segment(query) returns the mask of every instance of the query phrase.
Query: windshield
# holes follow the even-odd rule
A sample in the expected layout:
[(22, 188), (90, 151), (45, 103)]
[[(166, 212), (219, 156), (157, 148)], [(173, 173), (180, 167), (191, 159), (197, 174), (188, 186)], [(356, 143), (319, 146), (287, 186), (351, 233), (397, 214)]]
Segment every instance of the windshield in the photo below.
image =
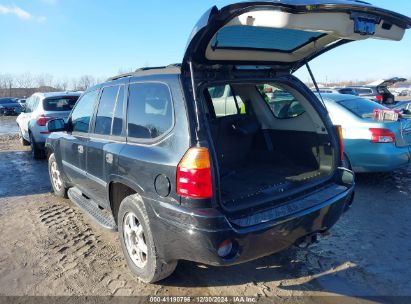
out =
[(66, 96), (64, 97), (57, 97), (49, 98), (45, 99), (43, 104), (45, 112), (46, 111), (71, 111), (77, 101), (79, 97), (80, 96)]
[(364, 118), (373, 113), (375, 109), (388, 109), (388, 108), (382, 105), (367, 99), (357, 98), (358, 99), (353, 99), (337, 101), (337, 103), (356, 115), (362, 118)]

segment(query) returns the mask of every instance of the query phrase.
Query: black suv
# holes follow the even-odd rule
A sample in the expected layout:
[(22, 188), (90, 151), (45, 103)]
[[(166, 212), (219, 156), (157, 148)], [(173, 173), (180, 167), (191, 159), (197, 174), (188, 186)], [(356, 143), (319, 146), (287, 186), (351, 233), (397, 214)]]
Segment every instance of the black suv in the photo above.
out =
[[(193, 31), (182, 64), (159, 68), (147, 68), (113, 78), (86, 91), (78, 101), (67, 122), (58, 119), (48, 122), (49, 131), (54, 133), (47, 140), (46, 147), (49, 157), (49, 173), (55, 193), (63, 197), (67, 194), (72, 201), (104, 226), (118, 231), (125, 256), (132, 271), (144, 282), (154, 282), (171, 275), (179, 259), (214, 265), (232, 265), (275, 253), (294, 244), (310, 243), (318, 233), (328, 231), (351, 205), (354, 191), (354, 177), (352, 172), (344, 168), (342, 139), (336, 127), (332, 125), (325, 107), (308, 88), (291, 73), (319, 54), (349, 41), (371, 37), (399, 40), (411, 23), (409, 18), (359, 2), (338, 0), (333, 4), (322, 5), (323, 1), (308, 1), (303, 5), (298, 2), (282, 0), (233, 4), (220, 10), (214, 7), (203, 16)], [(265, 95), (266, 86), (277, 93), (272, 97)]]

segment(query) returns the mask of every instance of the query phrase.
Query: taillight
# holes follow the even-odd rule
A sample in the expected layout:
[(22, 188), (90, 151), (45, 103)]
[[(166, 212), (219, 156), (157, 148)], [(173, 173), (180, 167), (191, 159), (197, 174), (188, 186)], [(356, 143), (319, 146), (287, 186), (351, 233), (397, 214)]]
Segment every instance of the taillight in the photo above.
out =
[(371, 131), (371, 141), (375, 143), (391, 143), (395, 142), (395, 136), (393, 132), (388, 129), (380, 128), (372, 128), (368, 129)]
[(343, 131), (342, 126), (336, 126), (338, 133), (339, 137), (340, 149), (340, 158), (342, 162), (344, 159), (344, 148)]
[(382, 95), (378, 95), (377, 94), (376, 99), (378, 102), (382, 102), (383, 100), (383, 96)]
[(186, 153), (180, 162), (177, 168), (177, 181), (176, 186), (177, 194), (186, 197), (201, 199), (211, 198), (213, 194), (211, 173), (210, 156), (207, 148), (191, 148)]
[(43, 115), (38, 116), (36, 120), (36, 123), (40, 126), (46, 126), (47, 122), (52, 119), (53, 119), (52, 117), (48, 117), (42, 114)]

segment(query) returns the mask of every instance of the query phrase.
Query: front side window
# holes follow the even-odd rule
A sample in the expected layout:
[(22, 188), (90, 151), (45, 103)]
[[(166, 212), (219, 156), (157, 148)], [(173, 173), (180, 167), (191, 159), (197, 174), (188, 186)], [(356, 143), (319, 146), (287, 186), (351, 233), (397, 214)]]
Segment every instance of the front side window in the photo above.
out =
[(107, 87), (103, 89), (100, 100), (97, 112), (95, 127), (94, 133), (96, 134), (107, 135), (111, 135), (112, 117), (113, 119), (114, 108), (118, 93), (119, 89), (119, 86), (110, 86), (112, 87)]
[(139, 139), (153, 139), (162, 136), (170, 130), (173, 124), (173, 112), (172, 101), (169, 89), (165, 84), (157, 83), (135, 83), (129, 85), (129, 94), (127, 114), (127, 119), (128, 137)]
[(96, 90), (85, 93), (77, 103), (71, 115), (72, 131), (77, 132), (88, 133), (90, 123), (90, 119), (93, 113), (95, 101), (98, 95), (99, 90)]
[[(294, 118), (299, 116), (305, 113), (305, 109), (295, 97), (294, 95), (282, 88), (276, 86), (264, 84), (265, 85), (258, 85), (257, 88), (262, 96), (269, 106), (274, 116), (279, 119), (285, 119)], [(268, 86), (271, 92), (270, 96), (265, 93)]]

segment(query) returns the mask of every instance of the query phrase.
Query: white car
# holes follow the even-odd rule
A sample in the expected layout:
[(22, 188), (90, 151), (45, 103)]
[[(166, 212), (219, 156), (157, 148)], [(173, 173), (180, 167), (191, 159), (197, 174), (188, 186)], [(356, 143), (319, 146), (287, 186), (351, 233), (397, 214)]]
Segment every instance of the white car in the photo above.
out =
[(44, 146), (49, 133), (46, 125), (49, 120), (56, 118), (67, 118), (68, 116), (81, 94), (78, 92), (54, 92), (50, 93), (36, 93), (26, 100), (26, 104), (25, 111), (18, 116), (16, 121), (18, 125), (20, 133), (20, 137), (22, 144), (26, 146), (31, 145), (33, 156), (36, 159), (40, 159), (44, 157)]

